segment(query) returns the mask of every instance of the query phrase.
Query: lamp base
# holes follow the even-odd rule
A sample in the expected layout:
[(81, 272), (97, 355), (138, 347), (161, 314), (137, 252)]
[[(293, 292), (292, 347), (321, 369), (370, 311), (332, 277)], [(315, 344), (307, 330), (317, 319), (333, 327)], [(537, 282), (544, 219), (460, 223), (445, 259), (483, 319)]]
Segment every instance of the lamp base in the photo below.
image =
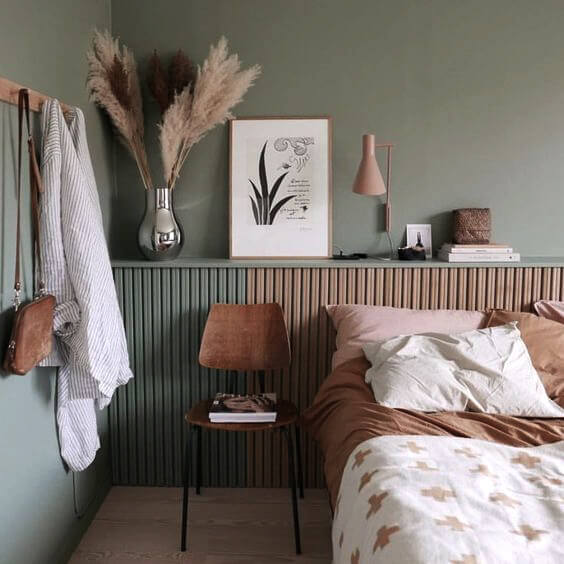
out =
[(388, 261), (392, 261), (396, 259), (394, 255), (394, 247), (393, 242), (390, 231), (388, 229), (386, 232), (386, 236), (388, 241), (389, 247), (389, 256), (387, 257), (382, 257), (378, 256), (372, 257), (377, 260)]
[(338, 254), (334, 254), (331, 259), (338, 260), (355, 260), (364, 259), (368, 258), (366, 253), (358, 253), (344, 254), (342, 251)]

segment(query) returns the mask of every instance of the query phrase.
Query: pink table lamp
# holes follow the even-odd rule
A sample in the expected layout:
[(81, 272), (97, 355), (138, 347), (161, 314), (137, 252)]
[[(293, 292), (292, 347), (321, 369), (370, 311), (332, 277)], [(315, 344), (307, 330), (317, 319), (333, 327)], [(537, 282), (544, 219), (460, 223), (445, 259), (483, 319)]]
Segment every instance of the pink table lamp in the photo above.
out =
[[(363, 195), (374, 196), (386, 195), (386, 232), (390, 248), (390, 261), (394, 256), (394, 250), (391, 235), (391, 156), (392, 144), (376, 144), (374, 134), (365, 134), (363, 137), (363, 154), (353, 186), (353, 192)], [(375, 150), (378, 148), (387, 148), (387, 169), (386, 182), (385, 184), (375, 156)]]

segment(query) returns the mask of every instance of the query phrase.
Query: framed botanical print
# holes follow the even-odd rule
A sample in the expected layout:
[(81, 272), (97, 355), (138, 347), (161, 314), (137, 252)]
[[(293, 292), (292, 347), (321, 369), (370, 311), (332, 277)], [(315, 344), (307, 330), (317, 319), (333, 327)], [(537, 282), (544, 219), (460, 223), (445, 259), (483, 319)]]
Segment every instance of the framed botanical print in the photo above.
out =
[(327, 117), (303, 117), (280, 118), (238, 118), (230, 121), (230, 258), (328, 258), (331, 254), (331, 119)]

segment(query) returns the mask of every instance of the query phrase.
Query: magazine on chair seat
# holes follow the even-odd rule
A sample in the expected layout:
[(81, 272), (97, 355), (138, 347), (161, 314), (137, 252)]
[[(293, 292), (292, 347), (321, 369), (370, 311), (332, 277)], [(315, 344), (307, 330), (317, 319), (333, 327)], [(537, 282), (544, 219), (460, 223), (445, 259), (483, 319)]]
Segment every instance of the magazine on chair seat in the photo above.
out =
[(276, 421), (276, 394), (272, 393), (241, 395), (233, 394), (217, 393), (209, 410), (209, 418), (211, 422), (222, 423), (263, 423)]

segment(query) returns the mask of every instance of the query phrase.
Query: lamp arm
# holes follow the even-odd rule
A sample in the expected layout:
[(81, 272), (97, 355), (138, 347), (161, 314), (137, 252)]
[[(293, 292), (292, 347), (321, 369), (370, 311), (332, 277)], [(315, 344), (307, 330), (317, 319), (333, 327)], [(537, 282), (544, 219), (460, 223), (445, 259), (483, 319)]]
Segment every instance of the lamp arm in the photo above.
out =
[(387, 149), (387, 164), (386, 187), (386, 230), (388, 234), (391, 232), (391, 155), (392, 147), (390, 144)]
[(393, 241), (391, 235), (392, 234), (388, 231), (386, 232), (390, 250), (390, 254), (389, 259), (392, 260), (394, 259), (394, 248)]
[(389, 244), (390, 248), (390, 260), (394, 259), (394, 248), (392, 239), (391, 234), (392, 223), (391, 210), (391, 156), (392, 146), (390, 145), (387, 152), (387, 167), (386, 190), (386, 231)]

